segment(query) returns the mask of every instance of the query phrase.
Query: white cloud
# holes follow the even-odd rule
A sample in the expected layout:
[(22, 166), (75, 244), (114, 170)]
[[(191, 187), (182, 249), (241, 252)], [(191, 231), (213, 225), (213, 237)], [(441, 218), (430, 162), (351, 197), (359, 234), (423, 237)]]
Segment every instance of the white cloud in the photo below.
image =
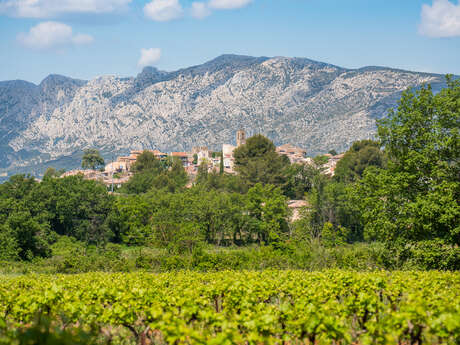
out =
[(93, 37), (85, 34), (73, 34), (73, 31), (71, 27), (62, 23), (49, 21), (47, 22), (43, 22), (31, 28), (28, 33), (22, 33), (18, 35), (18, 39), (24, 46), (35, 49), (41, 49), (58, 48), (68, 45), (72, 45), (88, 44), (93, 42)]
[(229, 10), (241, 8), (246, 6), (254, 0), (209, 0), (207, 3), (203, 2), (193, 2), (190, 10), (191, 16), (198, 19), (202, 19), (212, 14), (212, 10)]
[(212, 12), (209, 8), (206, 3), (200, 2), (193, 2), (192, 5), (191, 9), (191, 13), (192, 17), (199, 19), (202, 19), (209, 16)]
[(78, 45), (83, 44), (89, 44), (93, 42), (94, 40), (92, 36), (91, 35), (83, 34), (78, 34), (74, 36), (73, 35), (72, 41), (73, 43)]
[(426, 4), (422, 6), (421, 21), (419, 28), (420, 34), (431, 37), (449, 37), (460, 36), (460, 0), (456, 4), (451, 2), (448, 0), (434, 0), (431, 6)]
[(241, 8), (246, 6), (252, 2), (252, 0), (210, 0), (209, 2), (209, 6), (210, 8), (219, 9), (236, 9)]
[(141, 56), (138, 62), (138, 66), (140, 67), (151, 66), (158, 62), (161, 57), (161, 49), (157, 48), (151, 48), (145, 49), (147, 48), (142, 48), (141, 51)]
[(145, 5), (143, 10), (145, 15), (152, 20), (157, 21), (163, 22), (168, 21), (182, 17), (183, 13), (183, 9), (178, 0), (152, 0), (151, 2)]
[(18, 17), (37, 18), (48, 18), (57, 16), (68, 13), (103, 13), (114, 12), (127, 6), (132, 0), (0, 0), (0, 13), (2, 13)]

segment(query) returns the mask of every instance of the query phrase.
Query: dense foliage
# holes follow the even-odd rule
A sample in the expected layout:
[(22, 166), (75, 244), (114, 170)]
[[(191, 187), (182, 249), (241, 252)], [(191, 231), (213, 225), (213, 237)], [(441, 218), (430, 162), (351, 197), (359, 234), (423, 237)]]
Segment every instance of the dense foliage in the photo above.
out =
[[(460, 300), (458, 294), (460, 287), (460, 276), (456, 273), (422, 272), (392, 272), (357, 273), (337, 271), (328, 271), (321, 273), (306, 273), (302, 271), (288, 271), (240, 272), (225, 271), (203, 274), (190, 272), (158, 274), (107, 274), (95, 273), (71, 276), (3, 277), (0, 281), (0, 313), (6, 317), (0, 325), (0, 343), (11, 344), (12, 339), (25, 338), (24, 328), (38, 318), (48, 319), (58, 331), (51, 333), (58, 339), (66, 332), (73, 336), (67, 338), (69, 344), (79, 333), (91, 332), (101, 344), (326, 344), (458, 344), (460, 340)], [(46, 340), (49, 336), (48, 327), (28, 329)]]
[(245, 180), (251, 187), (257, 183), (280, 185), (285, 181), (285, 176), (284, 171), (289, 162), (286, 156), (281, 156), (277, 154), (275, 145), (269, 139), (259, 134), (247, 139), (246, 144), (239, 147), (234, 151), (235, 164), (235, 168), (243, 180)]
[(170, 192), (174, 192), (179, 189), (183, 188), (187, 182), (187, 175), (182, 166), (180, 159), (173, 159), (159, 160), (149, 151), (145, 151), (141, 154), (140, 154), (132, 168), (135, 173), (133, 177), (125, 184), (121, 190), (121, 192), (132, 194), (144, 193), (153, 188), (156, 189), (164, 189)]
[(389, 114), (388, 118), (380, 122), (379, 135), (388, 157), (388, 165), (387, 169), (377, 168), (365, 170), (363, 179), (356, 189), (367, 239), (377, 239), (393, 243), (405, 243), (409, 241), (431, 240), (442, 240), (447, 244), (460, 245), (460, 81), (453, 81), (448, 78), (448, 87), (434, 96), (430, 87), (424, 87), (416, 92), (410, 91), (403, 94), (398, 110)]
[(93, 170), (97, 168), (103, 167), (105, 163), (103, 157), (102, 157), (97, 149), (86, 149), (82, 158), (82, 168), (87, 169), (93, 169)]
[(67, 235), (88, 243), (102, 244), (108, 240), (110, 231), (106, 226), (106, 219), (112, 207), (113, 199), (107, 192), (105, 187), (94, 181), (85, 180), (80, 176), (74, 176), (61, 179), (52, 177), (46, 178), (40, 183), (31, 177), (20, 175), (12, 177), (9, 181), (0, 186), (0, 245), (2, 249), (0, 253), (0, 259), (25, 259), (29, 260), (36, 256), (46, 256), (51, 255), (49, 245), (55, 241), (57, 235)]

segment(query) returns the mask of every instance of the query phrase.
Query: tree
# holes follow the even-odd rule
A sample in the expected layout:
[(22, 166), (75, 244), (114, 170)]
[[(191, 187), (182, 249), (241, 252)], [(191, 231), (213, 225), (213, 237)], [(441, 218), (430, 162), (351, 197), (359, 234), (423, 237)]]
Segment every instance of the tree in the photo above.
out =
[(253, 231), (257, 234), (257, 238), (259, 242), (269, 243), (273, 243), (281, 241), (288, 231), (288, 226), (287, 221), (289, 213), (288, 211), (286, 199), (282, 193), (280, 188), (272, 185), (263, 185), (258, 183), (247, 192), (247, 210), (249, 215), (254, 221)]
[(152, 189), (165, 189), (171, 192), (173, 192), (185, 186), (188, 180), (187, 175), (180, 159), (174, 158), (163, 160), (157, 159), (151, 151), (144, 151), (137, 159), (132, 168), (134, 172), (134, 176), (122, 187), (121, 191), (132, 194), (136, 194), (145, 193)]
[(6, 223), (2, 227), (1, 232), (9, 232), (13, 238), (17, 247), (17, 255), (24, 260), (32, 260), (35, 256), (44, 257), (48, 257), (51, 253), (48, 237), (49, 233), (49, 224), (44, 223), (32, 216), (30, 212), (18, 210), (10, 214)]
[(145, 150), (137, 157), (136, 161), (132, 167), (132, 170), (136, 173), (141, 173), (146, 171), (150, 171), (158, 174), (164, 170), (164, 166), (162, 165), (160, 160), (156, 158), (154, 154), (152, 152)]
[(319, 155), (315, 157), (314, 156), (313, 161), (317, 168), (325, 170), (324, 165), (327, 164), (329, 161), (329, 157), (325, 155)]
[(207, 182), (209, 173), (208, 172), (208, 164), (207, 160), (204, 159), (200, 164), (198, 167), (196, 182), (196, 183), (201, 185), (206, 183)]
[(43, 178), (43, 179), (50, 178), (60, 177), (65, 171), (64, 169), (56, 170), (56, 169), (52, 167), (48, 167), (45, 172)]
[(102, 184), (96, 181), (86, 180), (81, 176), (69, 176), (71, 177), (46, 179), (41, 183), (36, 185), (24, 199), (24, 204), (27, 205), (30, 212), (33, 217), (44, 219), (48, 222), (52, 231), (60, 235), (71, 236), (81, 241), (97, 244), (102, 244), (108, 241), (111, 235), (106, 224), (106, 219), (112, 208), (113, 202), (113, 197), (108, 194), (106, 187)]
[(50, 251), (49, 244), (52, 239), (50, 225), (48, 220), (49, 216), (48, 211), (37, 206), (39, 200), (29, 198), (30, 194), (40, 185), (33, 177), (21, 175), (16, 175), (9, 178), (11, 179), (0, 186), (0, 257), (7, 259), (15, 259), (30, 260), (37, 256), (45, 257), (50, 255)]
[(311, 191), (313, 183), (313, 179), (318, 173), (318, 169), (314, 166), (310, 164), (291, 164), (286, 170), (286, 182), (283, 186), (283, 191), (286, 196), (291, 199), (305, 199), (305, 194)]
[(0, 260), (11, 261), (19, 259), (19, 252), (20, 250), (16, 238), (14, 231), (4, 225), (0, 225)]
[(178, 157), (174, 157), (171, 168), (168, 172), (168, 174), (176, 187), (180, 188), (185, 186), (186, 185), (188, 181), (188, 177), (183, 165), (182, 161)]
[(219, 173), (222, 175), (224, 172), (224, 157), (223, 152), (224, 151), (220, 152), (220, 158)]
[(153, 236), (151, 223), (150, 223), (152, 215), (154, 211), (152, 205), (145, 195), (130, 195), (116, 198), (111, 212), (108, 218), (107, 222), (114, 236), (113, 240), (118, 243), (124, 243), (130, 245), (148, 245), (152, 240)]
[(128, 182), (121, 187), (120, 192), (131, 194), (139, 194), (144, 193), (151, 189), (154, 185), (158, 175), (157, 175), (152, 172), (147, 171), (142, 173), (136, 173), (130, 178)]
[(326, 222), (323, 227), (321, 234), (321, 242), (326, 246), (331, 247), (339, 245), (345, 245), (347, 240), (348, 235), (346, 229), (342, 227), (334, 227), (334, 225), (329, 222)]
[(262, 135), (256, 135), (246, 140), (246, 144), (239, 147), (234, 151), (235, 165), (235, 169), (246, 183), (251, 187), (258, 183), (280, 186), (284, 184), (286, 179), (285, 172), (286, 168), (290, 163), (286, 156), (281, 156), (276, 152), (276, 148), (272, 141)]
[(460, 82), (447, 77), (447, 87), (435, 95), (429, 86), (423, 87), (417, 91), (409, 90), (403, 94), (397, 111), (390, 111), (388, 118), (379, 122), (378, 134), (388, 156), (388, 169), (372, 167), (365, 170), (363, 179), (358, 183), (356, 199), (360, 206), (365, 226), (365, 234), (370, 239), (378, 239), (393, 243), (399, 242), (441, 239), (454, 244), (460, 244), (460, 170), (459, 166), (460, 156), (460, 101)]
[(321, 169), (317, 169), (315, 174), (312, 179), (312, 184), (311, 191), (307, 195), (307, 199), (309, 203), (310, 207), (309, 217), (310, 219), (310, 225), (312, 229), (313, 233), (320, 234), (325, 222), (331, 222), (331, 215), (329, 206), (328, 208), (327, 197), (327, 187), (330, 181), (330, 178), (324, 174), (323, 174)]
[(104, 160), (97, 149), (90, 149), (92, 148), (84, 150), (84, 154), (82, 160), (82, 168), (87, 169), (91, 169), (95, 170), (96, 168), (104, 166)]
[(347, 183), (356, 181), (362, 178), (365, 169), (370, 166), (384, 167), (386, 163), (386, 159), (384, 153), (380, 149), (380, 143), (372, 140), (362, 140), (354, 143), (349, 150), (345, 153), (343, 157), (337, 164), (334, 176), (335, 180)]

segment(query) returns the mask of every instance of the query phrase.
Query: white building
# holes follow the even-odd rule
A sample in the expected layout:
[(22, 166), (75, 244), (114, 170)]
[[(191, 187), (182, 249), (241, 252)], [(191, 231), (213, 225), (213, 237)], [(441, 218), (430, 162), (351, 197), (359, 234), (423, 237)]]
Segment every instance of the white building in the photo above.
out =
[(118, 172), (127, 171), (128, 169), (127, 163), (126, 162), (122, 162), (116, 161), (117, 162), (110, 163), (105, 166), (105, 172), (108, 173), (114, 173)]

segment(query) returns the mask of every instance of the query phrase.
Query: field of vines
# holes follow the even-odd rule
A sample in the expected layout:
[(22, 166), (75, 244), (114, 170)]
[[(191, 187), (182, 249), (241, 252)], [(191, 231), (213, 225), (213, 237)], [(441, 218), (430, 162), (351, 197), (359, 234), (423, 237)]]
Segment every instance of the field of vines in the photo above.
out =
[(362, 273), (343, 271), (310, 272), (296, 271), (225, 272), (214, 273), (179, 272), (160, 274), (139, 273), (121, 274), (96, 273), (52, 276), (44, 275), (0, 276), (0, 344), (36, 344), (33, 339), (39, 336), (56, 341), (48, 344), (304, 344), (460, 344), (460, 274), (455, 272), (380, 272)]

